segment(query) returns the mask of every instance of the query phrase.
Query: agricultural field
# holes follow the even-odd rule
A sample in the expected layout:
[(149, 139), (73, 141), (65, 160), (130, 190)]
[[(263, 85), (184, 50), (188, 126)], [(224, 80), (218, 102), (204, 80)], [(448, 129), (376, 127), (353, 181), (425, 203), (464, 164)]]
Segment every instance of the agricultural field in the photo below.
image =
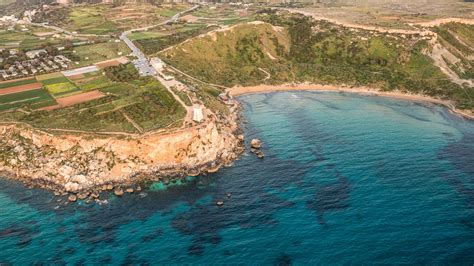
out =
[(128, 35), (129, 39), (133, 41), (141, 40), (146, 39), (157, 38), (165, 36), (166, 34), (161, 32), (149, 31), (144, 31), (140, 32), (135, 32)]
[(26, 78), (28, 79), (23, 79), (15, 81), (0, 82), (0, 89), (3, 89), (18, 86), (30, 84), (38, 82), (33, 78)]
[(429, 3), (422, 1), (406, 1), (402, 4), (386, 4), (373, 2), (369, 5), (365, 4), (317, 4), (300, 8), (300, 10), (318, 17), (322, 17), (343, 22), (392, 28), (413, 29), (408, 23), (421, 23), (441, 18), (457, 17), (458, 18), (471, 18), (474, 11), (474, 6), (470, 3), (453, 0), (446, 0), (437, 2), (429, 1)]
[[(67, 77), (59, 73), (55, 73), (37, 76), (37, 78), (17, 81), (5, 84), (0, 82), (1, 90), (6, 90), (14, 86), (31, 86), (35, 84), (41, 84), (39, 89), (4, 95), (0, 95), (0, 121), (18, 121), (25, 122), (40, 128), (58, 128), (99, 132), (123, 132), (136, 133), (153, 130), (180, 124), (187, 112), (158, 81), (152, 78), (141, 78), (133, 74), (135, 70), (131, 64), (121, 66), (113, 66), (94, 72)], [(14, 109), (22, 106), (22, 111)], [(132, 124), (129, 119), (133, 120), (136, 125)]]
[(50, 44), (60, 44), (62, 40), (53, 38), (51, 35), (42, 37), (35, 34), (35, 30), (38, 30), (30, 27), (25, 27), (15, 26), (15, 27), (8, 29), (6, 27), (0, 28), (0, 49), (11, 48), (15, 48), (23, 50), (31, 50), (39, 48), (43, 45)]
[(72, 53), (73, 61), (80, 63), (74, 65), (77, 67), (87, 66), (95, 63), (112, 59), (116, 58), (130, 54), (130, 50), (125, 43), (121, 42), (115, 43), (117, 42), (106, 42), (79, 46), (74, 48), (75, 53)]
[(118, 6), (105, 4), (99, 5), (85, 5), (55, 8), (43, 12), (37, 16), (37, 22), (49, 22), (50, 24), (66, 28), (70, 31), (74, 31), (82, 34), (103, 35), (117, 35), (125, 30), (157, 24), (165, 20), (171, 16), (190, 7), (190, 5), (184, 4), (173, 4), (158, 6), (143, 4), (118, 5)]
[(222, 27), (227, 27), (236, 24), (253, 20), (256, 10), (251, 9), (245, 10), (237, 9), (228, 5), (218, 5), (214, 6), (207, 6), (201, 7), (196, 10), (185, 15), (177, 22), (172, 24), (153, 28), (152, 30), (132, 33), (130, 37), (147, 55), (154, 55), (158, 52), (164, 49), (182, 42), (188, 39)]
[(26, 105), (30, 106), (32, 108), (38, 108), (56, 104), (55, 101), (47, 91), (43, 89), (37, 89), (35, 90), (31, 90), (9, 94), (4, 95), (0, 95), (0, 111), (3, 111), (11, 109), (20, 107)]

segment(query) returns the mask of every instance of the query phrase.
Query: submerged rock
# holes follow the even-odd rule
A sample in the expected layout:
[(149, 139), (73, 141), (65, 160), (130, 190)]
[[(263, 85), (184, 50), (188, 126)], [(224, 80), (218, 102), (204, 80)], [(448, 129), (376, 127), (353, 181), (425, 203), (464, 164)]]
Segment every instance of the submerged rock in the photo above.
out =
[(224, 204), (224, 202), (222, 201), (217, 201), (216, 204), (218, 206), (223, 206)]

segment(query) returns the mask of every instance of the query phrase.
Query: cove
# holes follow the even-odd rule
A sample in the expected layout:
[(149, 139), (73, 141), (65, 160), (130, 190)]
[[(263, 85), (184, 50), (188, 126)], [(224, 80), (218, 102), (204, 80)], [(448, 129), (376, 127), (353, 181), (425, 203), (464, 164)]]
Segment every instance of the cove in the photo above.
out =
[[(66, 199), (55, 197), (48, 191), (24, 188), (20, 183), (0, 179), (0, 262), (17, 265), (38, 263), (59, 264), (262, 264), (266, 265), (341, 264), (398, 264), (407, 263), (472, 265), (474, 259), (474, 123), (454, 115), (442, 107), (394, 99), (333, 92), (294, 91), (239, 96), (243, 105), (244, 127), (247, 144), (253, 138), (261, 138), (266, 159), (261, 160), (248, 152), (231, 166), (211, 175), (190, 179), (184, 184), (163, 188), (161, 184), (155, 184), (141, 192), (118, 198), (111, 195), (107, 204), (64, 204)], [(222, 207), (215, 206), (216, 201), (225, 201)]]

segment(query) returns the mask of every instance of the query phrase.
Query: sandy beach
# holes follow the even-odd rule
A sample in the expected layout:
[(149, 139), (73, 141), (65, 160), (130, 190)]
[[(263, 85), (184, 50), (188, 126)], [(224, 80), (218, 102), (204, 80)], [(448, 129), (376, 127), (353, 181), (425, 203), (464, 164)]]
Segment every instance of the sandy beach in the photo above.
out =
[(329, 85), (306, 83), (301, 83), (297, 84), (267, 85), (260, 85), (244, 87), (240, 87), (238, 86), (230, 88), (228, 91), (231, 96), (236, 96), (246, 94), (271, 92), (282, 91), (299, 91), (303, 90), (326, 91), (331, 91), (352, 93), (356, 93), (358, 94), (403, 99), (418, 102), (426, 102), (441, 105), (447, 107), (450, 111), (467, 119), (474, 120), (474, 115), (472, 112), (465, 110), (460, 110), (456, 108), (451, 101), (435, 98), (428, 96), (416, 94), (411, 94), (399, 91), (393, 91), (387, 92), (368, 87), (349, 87), (342, 85)]

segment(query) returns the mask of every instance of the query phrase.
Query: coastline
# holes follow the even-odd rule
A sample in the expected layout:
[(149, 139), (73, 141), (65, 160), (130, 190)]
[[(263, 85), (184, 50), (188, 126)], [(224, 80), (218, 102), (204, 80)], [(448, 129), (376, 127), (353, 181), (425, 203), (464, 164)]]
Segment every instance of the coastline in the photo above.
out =
[(182, 181), (187, 177), (216, 172), (219, 168), (227, 166), (234, 162), (244, 150), (243, 138), (239, 124), (240, 119), (239, 104), (228, 108), (232, 111), (226, 121), (211, 117), (196, 126), (175, 131), (166, 132), (146, 133), (139, 136), (124, 138), (120, 136), (97, 136), (92, 133), (74, 134), (66, 132), (54, 135), (27, 125), (19, 124), (0, 124), (0, 177), (20, 181), (30, 188), (37, 187), (53, 191), (55, 195), (69, 196), (69, 201), (84, 200), (98, 200), (102, 192), (111, 191), (119, 196), (141, 190), (141, 184), (158, 180), (166, 184)]
[(474, 120), (474, 114), (471, 112), (457, 109), (451, 101), (418, 94), (414, 94), (398, 91), (382, 91), (378, 89), (363, 86), (357, 87), (350, 87), (343, 85), (329, 85), (310, 83), (285, 83), (287, 84), (273, 85), (269, 85), (265, 84), (252, 86), (235, 86), (227, 90), (228, 94), (233, 97), (246, 94), (266, 93), (284, 91), (327, 91), (351, 93), (370, 96), (386, 97), (424, 103), (430, 103), (443, 106), (449, 109), (453, 113), (469, 120)]

